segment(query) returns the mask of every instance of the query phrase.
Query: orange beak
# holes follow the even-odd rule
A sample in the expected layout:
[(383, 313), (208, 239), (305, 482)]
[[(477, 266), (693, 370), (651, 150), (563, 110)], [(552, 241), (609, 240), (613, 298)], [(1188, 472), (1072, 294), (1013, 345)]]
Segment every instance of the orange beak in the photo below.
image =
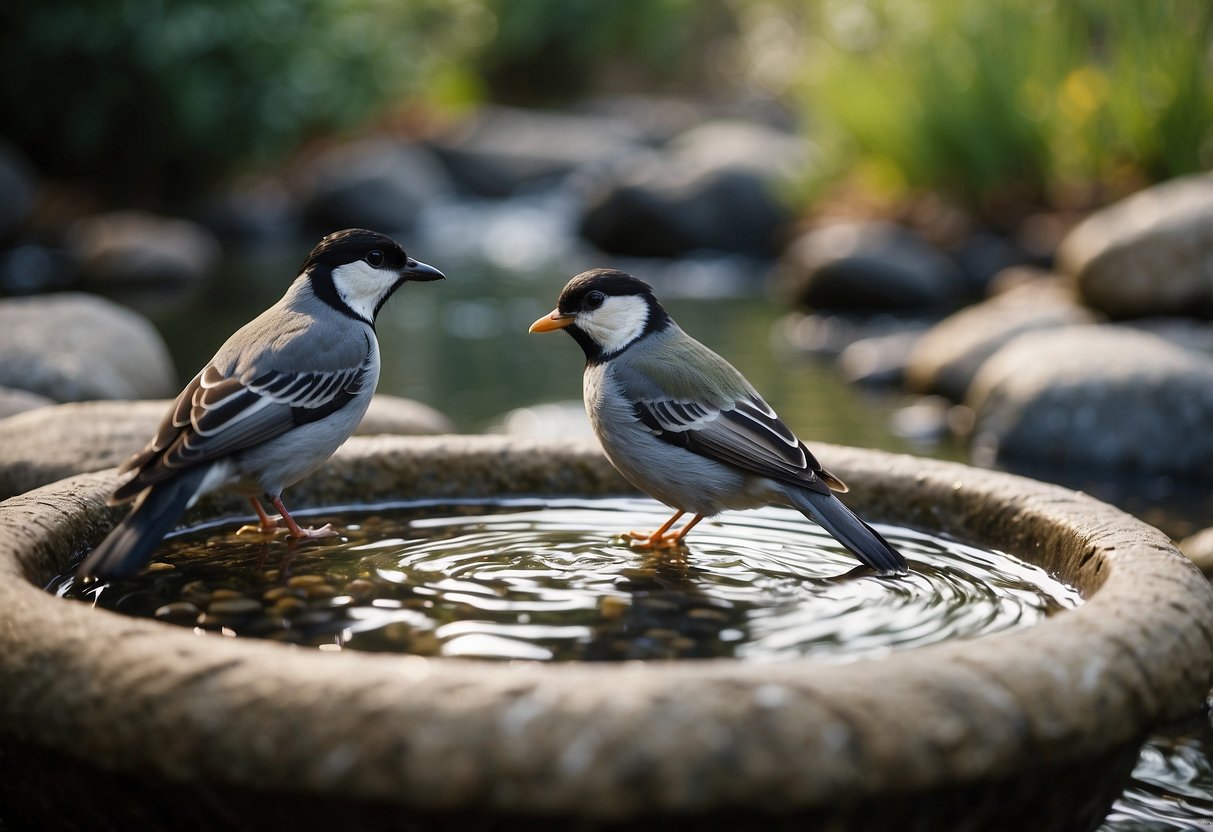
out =
[(552, 311), (549, 315), (544, 316), (535, 321), (529, 328), (529, 333), (536, 333), (554, 331), (569, 326), (575, 319), (575, 315), (561, 313), (558, 309)]

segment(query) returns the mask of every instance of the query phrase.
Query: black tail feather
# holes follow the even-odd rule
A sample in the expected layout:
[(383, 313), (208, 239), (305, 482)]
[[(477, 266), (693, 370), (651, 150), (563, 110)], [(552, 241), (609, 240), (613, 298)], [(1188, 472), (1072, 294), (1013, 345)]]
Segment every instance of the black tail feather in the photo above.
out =
[(180, 475), (152, 486), (136, 503), (132, 511), (93, 551), (76, 571), (77, 578), (91, 576), (103, 579), (121, 578), (133, 574), (148, 560), (163, 538), (183, 514), (206, 474), (206, 466), (185, 471)]
[(908, 566), (903, 556), (898, 552), (874, 529), (848, 509), (840, 500), (832, 495), (799, 489), (788, 489), (788, 495), (795, 507), (807, 516), (816, 521), (864, 563), (884, 575), (902, 575), (908, 573)]

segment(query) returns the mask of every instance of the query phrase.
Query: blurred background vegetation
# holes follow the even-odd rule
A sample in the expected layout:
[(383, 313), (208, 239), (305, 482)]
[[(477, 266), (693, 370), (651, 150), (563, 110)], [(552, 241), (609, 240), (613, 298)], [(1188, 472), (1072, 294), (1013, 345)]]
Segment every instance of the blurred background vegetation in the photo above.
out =
[(405, 4), (388, 0), (9, 0), (0, 11), (0, 103), (5, 113), (3, 132), (46, 177), (83, 180), (110, 202), (163, 204), (184, 200), (246, 169), (278, 163), (309, 142), (371, 124), (418, 128), (483, 100), (559, 107), (591, 93), (641, 92), (765, 97), (786, 107), (824, 152), (825, 162), (800, 196), (807, 201), (840, 180), (891, 200), (919, 189), (941, 189), (986, 217), (1016, 216), (1021, 207), (1101, 203), (1145, 183), (1211, 166), (1213, 150), (1213, 4), (1205, 0), (683, 0), (411, 0)]

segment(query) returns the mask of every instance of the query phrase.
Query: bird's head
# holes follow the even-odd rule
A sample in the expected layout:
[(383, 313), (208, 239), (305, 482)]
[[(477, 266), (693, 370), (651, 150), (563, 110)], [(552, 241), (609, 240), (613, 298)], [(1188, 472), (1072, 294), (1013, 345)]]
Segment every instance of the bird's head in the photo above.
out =
[(406, 281), (428, 281), (444, 279), (444, 275), (436, 269), (409, 257), (400, 245), (385, 235), (363, 229), (346, 229), (325, 236), (308, 255), (301, 266), (300, 273), (309, 279), (314, 293), (323, 301), (348, 316), (373, 324), (379, 311), (390, 296)]
[(529, 332), (543, 332), (565, 329), (580, 345), (591, 363), (612, 357), (647, 335), (668, 328), (671, 320), (646, 283), (623, 272), (606, 269), (595, 269), (578, 274), (562, 289), (556, 309), (532, 323)]

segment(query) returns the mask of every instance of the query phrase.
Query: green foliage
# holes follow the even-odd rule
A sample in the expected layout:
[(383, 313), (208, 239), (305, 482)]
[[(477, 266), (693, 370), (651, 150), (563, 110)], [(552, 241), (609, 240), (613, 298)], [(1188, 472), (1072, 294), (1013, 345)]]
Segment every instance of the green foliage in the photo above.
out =
[(1213, 164), (1213, 4), (1205, 0), (865, 0), (850, 2), (825, 1), (808, 7), (794, 2), (774, 4), (811, 34), (803, 50), (801, 101), (834, 153), (836, 166), (857, 169), (863, 177), (894, 193), (910, 188), (942, 187), (979, 206), (1012, 191), (1025, 198), (1055, 198), (1076, 186), (1132, 184), (1206, 168)]
[(458, 52), (461, 38), (474, 31), (454, 0), (399, 3), (382, 0), (11, 0), (0, 11), (0, 104), (6, 114), (2, 133), (25, 150), (43, 171), (52, 175), (86, 177), (116, 193), (132, 196), (183, 193), (240, 163), (272, 158), (308, 135), (352, 125), (401, 95), (422, 85), (444, 58), (444, 49)]

